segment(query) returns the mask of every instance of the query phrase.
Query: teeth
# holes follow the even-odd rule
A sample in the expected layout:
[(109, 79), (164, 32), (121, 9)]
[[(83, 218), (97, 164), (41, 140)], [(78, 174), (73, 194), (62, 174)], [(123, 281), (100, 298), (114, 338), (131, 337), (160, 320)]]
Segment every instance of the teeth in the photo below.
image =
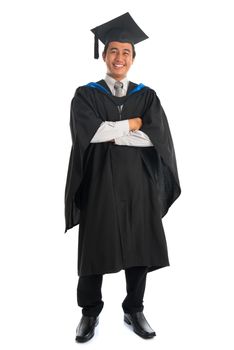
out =
[(119, 65), (115, 64), (114, 66), (119, 67), (123, 67), (123, 65)]

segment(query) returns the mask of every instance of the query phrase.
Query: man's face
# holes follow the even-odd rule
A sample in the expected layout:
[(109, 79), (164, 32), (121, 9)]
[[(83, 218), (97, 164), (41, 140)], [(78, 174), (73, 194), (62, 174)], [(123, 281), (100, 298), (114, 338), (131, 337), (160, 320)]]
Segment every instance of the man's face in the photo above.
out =
[(109, 43), (106, 54), (103, 53), (103, 59), (105, 62), (107, 66), (107, 73), (113, 77), (114, 79), (119, 80), (123, 79), (127, 74), (134, 60), (133, 57), (133, 49), (131, 43), (125, 43), (113, 41)]

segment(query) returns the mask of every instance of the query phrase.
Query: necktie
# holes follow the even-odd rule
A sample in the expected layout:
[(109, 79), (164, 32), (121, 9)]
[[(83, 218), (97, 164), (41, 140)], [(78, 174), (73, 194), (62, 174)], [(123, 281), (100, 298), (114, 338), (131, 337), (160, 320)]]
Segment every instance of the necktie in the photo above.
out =
[(123, 83), (119, 81), (116, 81), (114, 85), (115, 92), (115, 96), (120, 97), (122, 97), (124, 95), (123, 88)]

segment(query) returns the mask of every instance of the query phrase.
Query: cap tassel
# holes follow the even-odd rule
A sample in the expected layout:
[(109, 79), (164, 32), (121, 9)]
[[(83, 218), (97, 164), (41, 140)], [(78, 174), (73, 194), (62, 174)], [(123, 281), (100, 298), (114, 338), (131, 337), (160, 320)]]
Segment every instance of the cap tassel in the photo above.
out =
[(94, 42), (94, 58), (97, 59), (99, 58), (99, 41), (97, 35), (95, 35)]

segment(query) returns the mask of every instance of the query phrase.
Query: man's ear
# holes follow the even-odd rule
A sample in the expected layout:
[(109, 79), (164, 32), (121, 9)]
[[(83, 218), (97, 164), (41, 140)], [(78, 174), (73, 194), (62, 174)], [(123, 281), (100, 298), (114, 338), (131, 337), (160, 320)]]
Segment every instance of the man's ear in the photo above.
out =
[(104, 52), (102, 54), (103, 61), (105, 62), (105, 60), (106, 56)]

